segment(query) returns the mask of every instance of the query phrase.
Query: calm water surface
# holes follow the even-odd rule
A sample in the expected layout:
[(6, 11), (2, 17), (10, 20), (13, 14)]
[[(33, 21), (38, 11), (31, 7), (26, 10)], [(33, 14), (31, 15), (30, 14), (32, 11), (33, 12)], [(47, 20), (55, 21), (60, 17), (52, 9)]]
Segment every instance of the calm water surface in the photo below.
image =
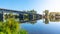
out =
[(34, 23), (27, 22), (25, 23), (21, 23), (20, 25), (22, 30), (23, 29), (24, 29), (28, 31), (28, 34), (60, 34), (60, 22), (52, 22), (54, 21), (45, 23), (45, 21), (43, 20), (38, 20)]

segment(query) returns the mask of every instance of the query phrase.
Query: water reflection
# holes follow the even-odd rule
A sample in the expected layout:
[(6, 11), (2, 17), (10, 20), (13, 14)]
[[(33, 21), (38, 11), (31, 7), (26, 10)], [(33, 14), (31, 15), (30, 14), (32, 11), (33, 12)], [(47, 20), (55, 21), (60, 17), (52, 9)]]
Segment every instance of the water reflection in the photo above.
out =
[[(51, 17), (52, 18), (48, 17), (46, 18), (45, 18), (38, 20), (33, 20), (35, 21), (30, 20), (26, 22), (21, 23), (21, 28), (27, 30), (28, 32), (28, 34), (60, 34), (60, 23), (57, 22), (60, 22), (60, 19), (59, 18)], [(47, 24), (48, 24), (48, 25), (47, 26)]]
[(43, 21), (43, 23), (48, 24), (49, 24), (49, 19), (47, 18), (46, 17)]
[(60, 18), (44, 18), (43, 22), (46, 24), (49, 24), (49, 22), (60, 22)]
[(33, 21), (28, 22), (32, 24), (34, 24), (38, 22), (35, 20)]
[[(24, 23), (21, 23), (21, 28), (27, 30), (28, 32), (28, 34), (59, 34), (60, 32), (59, 33), (60, 30), (60, 26), (59, 28), (60, 24), (60, 23), (57, 22), (60, 22), (60, 19), (56, 18), (45, 18), (43, 19), (37, 20)], [(43, 23), (43, 21), (44, 21), (44, 22)], [(54, 24), (54, 22), (55, 22), (55, 23)], [(46, 25), (47, 24), (49, 25)]]
[[(60, 19), (59, 18), (55, 18), (51, 17), (53, 18), (45, 18), (41, 19), (43, 18), (39, 19), (39, 20), (43, 20), (43, 23), (48, 24), (50, 23), (48, 22), (60, 22)], [(22, 20), (19, 20), (21, 24), (22, 23), (26, 23), (27, 22), (33, 24), (37, 23), (38, 20), (27, 20), (28, 21), (24, 20), (26, 21)]]
[[(27, 23), (25, 22), (32, 24), (38, 23), (37, 22), (37, 20), (33, 20), (21, 21), (19, 20), (19, 21), (22, 25), (22, 23)], [(40, 18), (39, 20), (41, 20)]]

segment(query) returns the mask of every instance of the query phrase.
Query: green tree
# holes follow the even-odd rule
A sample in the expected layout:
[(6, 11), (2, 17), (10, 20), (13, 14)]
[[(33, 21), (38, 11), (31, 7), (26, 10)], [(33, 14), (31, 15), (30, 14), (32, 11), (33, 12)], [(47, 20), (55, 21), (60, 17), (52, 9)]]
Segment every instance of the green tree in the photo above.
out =
[(35, 14), (37, 14), (37, 10), (36, 12), (33, 8), (33, 10), (27, 11), (27, 12)]
[(46, 17), (47, 15), (48, 17), (49, 11), (49, 10), (45, 10), (44, 12)]

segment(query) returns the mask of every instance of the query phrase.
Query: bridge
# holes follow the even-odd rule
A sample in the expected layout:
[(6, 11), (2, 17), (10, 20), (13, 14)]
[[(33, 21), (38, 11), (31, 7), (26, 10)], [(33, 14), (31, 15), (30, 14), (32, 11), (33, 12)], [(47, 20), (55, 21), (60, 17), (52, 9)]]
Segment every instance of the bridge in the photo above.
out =
[[(27, 21), (28, 20), (23, 20), (28, 17), (29, 20), (37, 20), (43, 17), (41, 16), (43, 15), (37, 14), (30, 13), (28, 12), (20, 11), (12, 10), (4, 9), (0, 8), (0, 20), (2, 20), (3, 21), (5, 13), (6, 14), (13, 13), (15, 15), (20, 15), (16, 17), (20, 18), (18, 19), (23, 22), (23, 21)], [(29, 16), (26, 16), (27, 15)]]

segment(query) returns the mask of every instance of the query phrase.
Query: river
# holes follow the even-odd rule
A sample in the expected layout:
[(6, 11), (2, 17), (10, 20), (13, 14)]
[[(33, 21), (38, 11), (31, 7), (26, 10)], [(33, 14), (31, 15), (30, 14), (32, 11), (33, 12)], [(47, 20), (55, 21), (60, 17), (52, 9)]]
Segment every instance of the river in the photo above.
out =
[(29, 34), (60, 34), (60, 24), (59, 19), (57, 20), (55, 19), (54, 21), (53, 19), (49, 21), (49, 19), (41, 19), (39, 20), (38, 20), (30, 22), (21, 23), (21, 25), (20, 23), (21, 29), (25, 29), (28, 33)]

